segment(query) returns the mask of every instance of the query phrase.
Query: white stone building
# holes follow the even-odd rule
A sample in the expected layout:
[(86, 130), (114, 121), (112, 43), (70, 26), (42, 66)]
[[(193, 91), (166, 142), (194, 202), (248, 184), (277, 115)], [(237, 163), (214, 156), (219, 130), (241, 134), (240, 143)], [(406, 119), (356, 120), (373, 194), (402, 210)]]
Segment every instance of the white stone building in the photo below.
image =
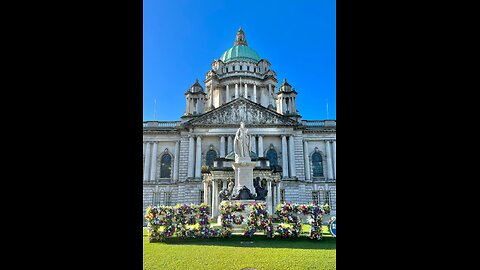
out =
[(218, 192), (227, 185), (227, 179), (234, 178), (230, 163), (233, 153), (233, 139), (241, 121), (245, 122), (246, 127), (252, 135), (252, 154), (258, 162), (258, 167), (254, 169), (254, 175), (261, 178), (264, 186), (269, 190), (267, 200), (270, 207), (284, 201), (299, 203), (330, 203), (334, 215), (336, 211), (336, 120), (302, 120), (296, 103), (297, 92), (286, 80), (277, 88), (278, 81), (269, 61), (261, 58), (257, 52), (248, 46), (243, 30), (239, 28), (233, 47), (229, 49), (218, 59), (213, 61), (211, 70), (207, 72), (204, 82), (205, 88), (197, 81), (186, 91), (186, 110), (180, 121), (146, 121), (143, 125), (143, 146), (144, 162), (143, 191), (144, 213), (147, 205), (174, 205), (178, 203), (197, 204), (205, 202), (212, 206), (214, 217), (218, 214)]

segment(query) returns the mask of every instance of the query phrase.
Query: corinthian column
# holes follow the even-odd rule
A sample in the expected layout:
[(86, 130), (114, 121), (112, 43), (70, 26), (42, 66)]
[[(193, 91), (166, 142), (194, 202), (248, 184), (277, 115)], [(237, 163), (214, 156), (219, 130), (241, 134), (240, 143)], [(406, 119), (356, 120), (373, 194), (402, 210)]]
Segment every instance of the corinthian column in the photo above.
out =
[(211, 218), (215, 218), (217, 214), (218, 198), (218, 184), (217, 179), (213, 179), (212, 182), (212, 205)]
[(220, 138), (220, 157), (223, 158), (225, 157), (225, 138), (226, 137), (222, 136)]
[(257, 102), (256, 95), (256, 84), (254, 84), (253, 89), (253, 101), (256, 102)]
[(237, 99), (239, 95), (238, 89), (238, 85), (239, 84), (235, 83), (235, 99)]
[(229, 86), (227, 83), (226, 88), (226, 103), (230, 102), (230, 95)]
[(333, 143), (333, 159), (334, 175), (334, 179), (336, 179), (336, 140), (334, 140)]
[(232, 147), (233, 149), (232, 144), (232, 136), (230, 135), (228, 136), (227, 149), (227, 155), (232, 152)]
[(289, 139), (289, 152), (290, 170), (290, 177), (296, 177), (295, 157), (294, 154), (294, 136), (290, 136)]
[(148, 181), (150, 176), (149, 171), (150, 173), (150, 160), (151, 150), (151, 146), (149, 142), (146, 142), (146, 152), (145, 156), (144, 173), (144, 181)]
[(304, 154), (305, 172), (305, 178), (306, 180), (310, 180), (311, 178), (310, 168), (310, 164), (308, 152), (308, 143), (305, 139), (304, 141)]
[(327, 179), (333, 179), (333, 171), (332, 162), (331, 149), (331, 145), (330, 141), (326, 141), (326, 151), (327, 157), (326, 155), (327, 163)]
[(174, 182), (176, 182), (178, 181), (179, 163), (179, 156), (180, 142), (178, 141), (177, 140), (175, 144), (174, 159), (174, 163), (173, 178)]
[(248, 98), (248, 92), (247, 83), (245, 83), (244, 93), (244, 97), (247, 98)]
[(263, 135), (259, 135), (258, 140), (258, 157), (263, 157), (263, 150), (264, 152), (263, 143)]
[(158, 142), (154, 142), (153, 145), (152, 162), (150, 178), (150, 181), (155, 181), (156, 179), (157, 160), (157, 154)]
[(191, 134), (189, 137), (189, 143), (188, 168), (188, 177), (190, 178), (194, 177), (194, 149), (195, 151), (194, 144), (194, 138)]
[(287, 143), (286, 136), (284, 135), (281, 136), (282, 140), (282, 170), (283, 178), (288, 178), (288, 160), (287, 156), (288, 154), (287, 147)]
[(200, 136), (197, 136), (196, 153), (195, 174), (195, 178), (201, 178), (201, 158), (202, 158), (201, 154), (202, 140)]

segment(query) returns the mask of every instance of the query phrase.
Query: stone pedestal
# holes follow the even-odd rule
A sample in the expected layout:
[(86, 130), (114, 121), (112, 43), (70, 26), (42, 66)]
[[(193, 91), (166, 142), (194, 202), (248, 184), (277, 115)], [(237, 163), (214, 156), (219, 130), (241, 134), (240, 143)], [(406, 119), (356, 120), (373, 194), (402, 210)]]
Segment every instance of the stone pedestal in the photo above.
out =
[(253, 184), (253, 169), (256, 165), (256, 162), (252, 162), (250, 157), (241, 158), (237, 157), (232, 165), (235, 172), (235, 188), (234, 193), (236, 194), (245, 186), (250, 190), (251, 194), (255, 194), (255, 190)]

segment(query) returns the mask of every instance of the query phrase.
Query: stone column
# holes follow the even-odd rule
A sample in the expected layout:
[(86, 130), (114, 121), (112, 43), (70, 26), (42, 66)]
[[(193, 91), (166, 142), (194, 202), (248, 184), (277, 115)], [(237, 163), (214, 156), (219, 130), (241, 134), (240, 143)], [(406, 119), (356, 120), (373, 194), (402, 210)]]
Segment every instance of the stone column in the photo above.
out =
[(267, 209), (270, 215), (272, 215), (273, 211), (272, 198), (272, 183), (271, 179), (267, 179), (267, 191), (268, 189), (266, 201), (267, 203)]
[(157, 160), (157, 154), (158, 142), (154, 142), (153, 145), (152, 156), (152, 160), (150, 176), (150, 181), (155, 181), (156, 179)]
[[(273, 98), (271, 84), (268, 84), (268, 103), (271, 104), (272, 104), (274, 100), (271, 98)], [(267, 106), (268, 108), (268, 105)]]
[(295, 164), (294, 147), (294, 137), (293, 135), (289, 137), (289, 157), (290, 177), (296, 177), (296, 168)]
[(235, 83), (235, 99), (237, 99), (239, 95), (238, 89), (238, 85), (239, 84)]
[(201, 178), (201, 157), (202, 159), (201, 153), (202, 141), (201, 136), (197, 136), (196, 149), (195, 168), (195, 178)]
[(207, 203), (210, 207), (210, 210), (212, 206), (211, 201), (212, 196), (210, 195), (212, 195), (211, 192), (211, 187), (210, 187), (212, 183), (213, 182), (209, 182), (209, 185), (207, 187)]
[(203, 197), (203, 202), (208, 205), (208, 184), (206, 180), (203, 180), (204, 196), (203, 194), (204, 199)]
[(212, 79), (210, 86), (211, 86), (210, 89), (210, 95), (209, 104), (209, 108), (207, 109), (210, 109), (212, 107), (213, 103), (213, 94), (214, 96), (213, 90), (214, 92), (213, 85), (213, 81)]
[(220, 157), (223, 158), (225, 157), (225, 138), (224, 136), (220, 136)]
[(146, 151), (145, 158), (144, 175), (144, 181), (148, 181), (150, 178), (150, 173), (149, 175), (150, 169), (150, 160), (151, 150), (151, 146), (149, 142), (146, 142)]
[(334, 172), (333, 170), (334, 175), (334, 179), (336, 179), (336, 140), (334, 140), (333, 143), (333, 162)]
[(227, 144), (227, 155), (232, 152), (233, 147), (232, 140), (232, 136), (229, 135), (227, 141), (228, 139)]
[(258, 152), (256, 146), (256, 136), (253, 134), (251, 134), (251, 144), (250, 142), (251, 147), (251, 151), (252, 151), (258, 154)]
[(263, 135), (259, 135), (258, 140), (258, 157), (263, 157), (264, 148), (263, 147)]
[(144, 141), (143, 146), (143, 156), (145, 156), (146, 150), (146, 144)]
[(221, 94), (222, 92), (220, 88), (222, 87), (219, 85), (217, 85), (218, 99), (218, 106), (215, 107), (218, 107), (222, 105), (222, 96)]
[(230, 95), (229, 86), (227, 83), (226, 88), (226, 103), (230, 102)]
[(190, 107), (189, 102), (190, 98), (186, 97), (186, 108), (185, 113), (188, 114), (190, 113)]
[(247, 98), (248, 98), (248, 92), (247, 83), (245, 83), (244, 93), (244, 97)]
[(194, 138), (191, 134), (189, 137), (189, 145), (188, 164), (188, 172), (187, 177), (191, 178), (194, 177), (194, 150), (195, 152), (194, 143)]
[(175, 144), (174, 161), (174, 165), (173, 178), (174, 182), (176, 182), (178, 181), (179, 165), (179, 158), (180, 146), (180, 142), (178, 141), (177, 140)]
[(333, 170), (332, 165), (331, 148), (331, 144), (329, 140), (327, 141), (326, 142), (326, 151), (327, 157), (326, 155), (327, 163), (327, 179), (333, 179)]
[(304, 155), (305, 173), (305, 178), (306, 180), (310, 180), (311, 178), (310, 165), (308, 149), (308, 143), (305, 139), (304, 142)]
[(284, 135), (281, 136), (282, 140), (282, 170), (283, 178), (288, 178), (288, 160), (287, 156), (288, 154), (287, 147), (287, 143), (286, 136)]
[(256, 102), (257, 102), (256, 95), (256, 84), (254, 84), (253, 87), (253, 101)]
[(216, 179), (213, 179), (212, 182), (212, 203), (211, 214), (211, 218), (215, 218), (217, 216), (218, 200), (218, 183)]
[(295, 115), (297, 110), (296, 103), (296, 97), (291, 98), (293, 99), (293, 113), (295, 113)]

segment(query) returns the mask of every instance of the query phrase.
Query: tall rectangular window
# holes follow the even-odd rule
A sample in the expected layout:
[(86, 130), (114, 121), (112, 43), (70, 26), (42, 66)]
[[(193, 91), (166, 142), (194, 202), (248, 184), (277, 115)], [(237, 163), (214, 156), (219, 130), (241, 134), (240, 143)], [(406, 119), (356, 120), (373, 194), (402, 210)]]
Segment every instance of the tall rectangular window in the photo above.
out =
[(281, 203), (284, 203), (285, 201), (285, 189), (281, 189), (280, 192), (280, 199)]
[(328, 203), (331, 207), (330, 193), (331, 192), (327, 190), (327, 191), (324, 192), (325, 196), (325, 200), (324, 203)]
[(154, 192), (153, 195), (152, 200), (152, 204), (153, 206), (157, 206), (161, 205), (162, 201), (161, 198), (161, 194), (158, 192)]
[(199, 199), (198, 197), (199, 204), (203, 203), (204, 191), (203, 190), (199, 190)]
[(164, 192), (164, 205), (171, 205), (171, 192)]

